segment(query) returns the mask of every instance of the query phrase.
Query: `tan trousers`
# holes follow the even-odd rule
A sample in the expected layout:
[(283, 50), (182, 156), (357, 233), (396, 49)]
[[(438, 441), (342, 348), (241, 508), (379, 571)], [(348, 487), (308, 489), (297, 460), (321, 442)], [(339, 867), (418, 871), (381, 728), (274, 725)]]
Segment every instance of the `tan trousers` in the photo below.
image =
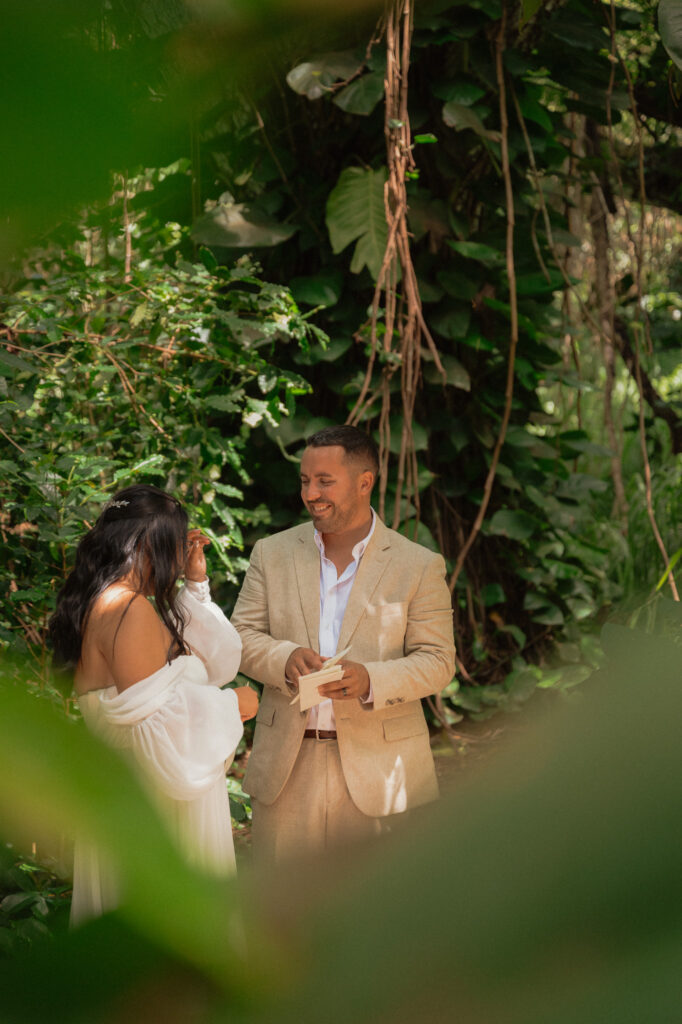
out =
[(252, 829), (254, 860), (258, 863), (280, 862), (300, 853), (317, 853), (342, 844), (379, 835), (382, 831), (382, 819), (365, 815), (353, 803), (344, 778), (337, 740), (304, 738), (291, 774), (280, 796), (270, 806), (252, 799), (253, 824)]

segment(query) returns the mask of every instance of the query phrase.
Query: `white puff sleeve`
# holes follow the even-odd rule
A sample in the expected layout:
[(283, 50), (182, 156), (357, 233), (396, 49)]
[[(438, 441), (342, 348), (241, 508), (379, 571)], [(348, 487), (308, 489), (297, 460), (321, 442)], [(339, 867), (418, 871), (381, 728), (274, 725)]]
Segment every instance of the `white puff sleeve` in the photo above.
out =
[(211, 599), (209, 583), (207, 579), (201, 582), (186, 581), (178, 593), (178, 604), (186, 620), (184, 636), (192, 651), (200, 657), (206, 667), (209, 684), (216, 686), (222, 686), (234, 679), (238, 671), (241, 658), (242, 643), (238, 633), (220, 609)]

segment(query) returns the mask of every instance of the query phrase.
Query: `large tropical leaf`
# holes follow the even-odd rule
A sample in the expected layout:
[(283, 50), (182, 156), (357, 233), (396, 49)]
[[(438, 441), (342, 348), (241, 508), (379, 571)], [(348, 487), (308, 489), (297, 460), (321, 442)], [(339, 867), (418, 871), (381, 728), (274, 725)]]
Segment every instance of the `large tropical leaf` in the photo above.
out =
[[(426, 810), (417, 833), (398, 819), (387, 842), (354, 858), (344, 853), (288, 866), (287, 872), (259, 881), (258, 897), (273, 909), (276, 933), (288, 949), (301, 950), (299, 976), (257, 1016), (257, 1024), (317, 1024), (323, 1003), (325, 1024), (404, 1024), (409, 1021), (468, 1024), (589, 1024), (605, 1022), (661, 1024), (679, 1017), (679, 899), (675, 899), (682, 843), (676, 816), (682, 793), (682, 774), (670, 768), (677, 762), (682, 694), (679, 684), (679, 648), (650, 637), (645, 645), (623, 628), (612, 640), (608, 666), (597, 684), (580, 698), (544, 714), (534, 729), (522, 732), (465, 786), (453, 785), (451, 795)], [(520, 704), (535, 690), (536, 676), (521, 668), (504, 687), (460, 687), (457, 703), (485, 711), (504, 701)], [(575, 664), (556, 673), (570, 685), (583, 669)], [(351, 879), (351, 886), (327, 886), (332, 869)], [(300, 913), (302, 887), (310, 894), (308, 918)], [(430, 972), (428, 991), (418, 981)], [(435, 886), (435, 878), (448, 877), (448, 884)]]
[(366, 266), (376, 281), (387, 245), (387, 227), (384, 204), (384, 187), (387, 177), (386, 168), (377, 170), (349, 167), (342, 172), (327, 201), (326, 222), (333, 251), (338, 254), (352, 242), (356, 241), (350, 269), (357, 274)]
[(338, 53), (326, 53), (294, 67), (286, 76), (286, 80), (291, 89), (311, 100), (318, 99), (329, 91), (334, 82), (351, 77), (358, 69), (361, 63), (351, 50)]
[(219, 202), (214, 208), (197, 219), (192, 228), (191, 235), (192, 239), (205, 245), (232, 248), (253, 248), (277, 245), (291, 237), (297, 229), (296, 225), (278, 223), (264, 214), (241, 203)]
[(660, 0), (658, 8), (658, 15), (659, 29), (664, 47), (675, 64), (682, 70), (682, 2), (678, 0)]
[(115, 753), (94, 739), (83, 726), (74, 725), (55, 713), (49, 704), (15, 686), (0, 682), (0, 718), (4, 732), (0, 748), (0, 815), (4, 839), (18, 836), (30, 841), (35, 832), (55, 831), (88, 836), (94, 844), (106, 850), (111, 862), (117, 865), (125, 882), (120, 913), (136, 930), (167, 951), (206, 972), (228, 988), (243, 988), (238, 964), (242, 957), (235, 927), (236, 906), (231, 885), (194, 873), (181, 857), (128, 766)]
[(471, 129), (479, 136), (492, 141), (499, 141), (501, 137), (499, 132), (485, 127), (480, 117), (472, 107), (463, 103), (450, 100), (443, 107), (442, 115), (445, 123), (457, 131)]

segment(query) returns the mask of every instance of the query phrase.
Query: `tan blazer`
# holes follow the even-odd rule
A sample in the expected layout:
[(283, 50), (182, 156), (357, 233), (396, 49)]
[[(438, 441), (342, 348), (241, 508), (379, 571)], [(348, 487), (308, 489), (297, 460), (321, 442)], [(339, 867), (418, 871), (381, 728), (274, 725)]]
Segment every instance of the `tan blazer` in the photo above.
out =
[[(451, 681), (454, 671), (454, 646), (450, 595), (444, 579), (444, 558), (392, 531), (377, 518), (375, 530), (359, 564), (343, 620), (337, 649), (352, 645), (348, 658), (366, 665), (373, 690), (373, 703), (334, 701), (341, 762), (351, 798), (363, 813), (377, 817), (396, 813), (438, 797), (438, 790), (421, 698), (439, 691)], [(273, 803), (286, 784), (301, 745), (308, 713), (290, 705), (292, 695), (283, 676), (289, 654), (299, 645), (319, 651), (320, 559), (312, 522), (257, 541), (232, 618), (244, 644), (240, 672), (266, 685), (257, 717), (253, 749), (244, 781), (244, 790), (265, 804)]]

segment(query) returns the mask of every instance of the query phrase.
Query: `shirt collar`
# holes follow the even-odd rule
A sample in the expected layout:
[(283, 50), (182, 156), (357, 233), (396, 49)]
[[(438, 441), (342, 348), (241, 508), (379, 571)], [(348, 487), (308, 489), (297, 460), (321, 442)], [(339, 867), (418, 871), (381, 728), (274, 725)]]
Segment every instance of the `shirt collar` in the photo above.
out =
[[(376, 523), (376, 514), (373, 508), (369, 508), (372, 514), (371, 526), (366, 536), (358, 542), (353, 548), (351, 553), (354, 561), (359, 562), (374, 532)], [(326, 557), (322, 535), (315, 527), (314, 532), (314, 540), (321, 554)]]

